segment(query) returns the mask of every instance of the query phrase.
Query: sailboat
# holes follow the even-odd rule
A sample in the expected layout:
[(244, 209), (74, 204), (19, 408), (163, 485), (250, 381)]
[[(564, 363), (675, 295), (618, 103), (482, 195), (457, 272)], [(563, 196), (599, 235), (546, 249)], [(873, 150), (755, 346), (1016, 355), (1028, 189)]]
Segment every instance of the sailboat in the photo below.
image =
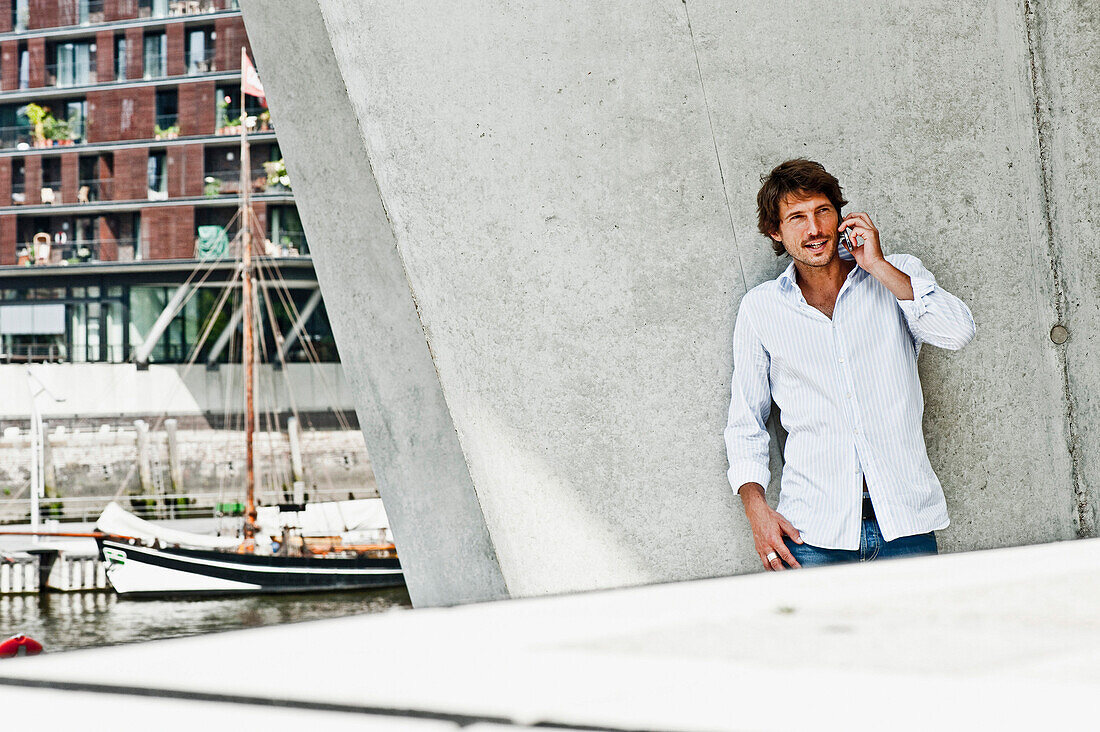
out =
[[(121, 596), (196, 595), (325, 591), (403, 586), (403, 573), (393, 544), (386, 540), (386, 518), (379, 499), (352, 500), (319, 504), (291, 503), (266, 508), (267, 520), (261, 522), (255, 496), (254, 434), (255, 430), (254, 385), (257, 354), (254, 334), (250, 162), (245, 106), (245, 93), (255, 94), (255, 73), (242, 47), (240, 224), (243, 327), (243, 364), (245, 399), (245, 497), (243, 523), (240, 536), (222, 537), (169, 530), (133, 516), (112, 503), (100, 518), (96, 539), (107, 568), (108, 581)], [(340, 517), (337, 527), (332, 520), (307, 533), (292, 525), (294, 520), (309, 521), (311, 516), (334, 512)]]

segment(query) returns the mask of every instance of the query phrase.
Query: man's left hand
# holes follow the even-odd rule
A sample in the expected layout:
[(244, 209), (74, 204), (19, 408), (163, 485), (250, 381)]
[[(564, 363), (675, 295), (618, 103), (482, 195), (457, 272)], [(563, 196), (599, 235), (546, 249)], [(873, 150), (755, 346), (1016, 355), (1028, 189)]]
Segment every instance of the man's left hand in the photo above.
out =
[(879, 232), (867, 213), (851, 213), (842, 220), (838, 228), (841, 233), (848, 228), (851, 245), (847, 247), (859, 266), (870, 272), (881, 262), (885, 260), (881, 247)]

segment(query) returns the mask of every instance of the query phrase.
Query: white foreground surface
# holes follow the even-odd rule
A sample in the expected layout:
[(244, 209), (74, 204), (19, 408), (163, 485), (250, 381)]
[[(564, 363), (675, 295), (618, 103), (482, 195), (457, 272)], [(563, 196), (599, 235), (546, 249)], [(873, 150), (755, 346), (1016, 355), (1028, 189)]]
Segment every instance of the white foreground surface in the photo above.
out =
[[(738, 577), (533, 600), (521, 600), (437, 610), (396, 612), (0, 661), (0, 702), (21, 699), (21, 707), (50, 710), (43, 719), (89, 719), (88, 710), (108, 703), (112, 712), (95, 717), (154, 724), (158, 719), (193, 723), (243, 711), (252, 722), (314, 717), (315, 728), (334, 718), (365, 727), (438, 729), (482, 720), (527, 725), (539, 722), (615, 729), (1059, 729), (1095, 720), (1090, 700), (1100, 697), (1100, 539), (787, 573)], [(104, 685), (202, 695), (206, 702), (177, 698), (133, 698), (63, 689), (34, 689), (43, 702), (25, 706), (32, 690), (11, 685), (33, 679), (46, 684)], [(253, 702), (349, 706), (363, 715), (317, 709), (272, 710)]]

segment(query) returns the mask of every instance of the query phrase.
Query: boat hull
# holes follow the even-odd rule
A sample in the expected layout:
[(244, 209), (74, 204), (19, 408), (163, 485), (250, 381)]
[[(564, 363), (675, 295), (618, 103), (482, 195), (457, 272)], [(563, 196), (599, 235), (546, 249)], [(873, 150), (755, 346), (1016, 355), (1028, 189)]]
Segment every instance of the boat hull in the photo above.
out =
[(130, 597), (148, 597), (172, 595), (196, 596), (238, 594), (337, 591), (401, 586), (405, 581), (397, 558), (370, 558), (334, 559), (315, 557), (278, 557), (178, 548), (154, 548), (108, 539), (99, 539), (100, 550), (107, 565), (107, 578), (118, 594)]

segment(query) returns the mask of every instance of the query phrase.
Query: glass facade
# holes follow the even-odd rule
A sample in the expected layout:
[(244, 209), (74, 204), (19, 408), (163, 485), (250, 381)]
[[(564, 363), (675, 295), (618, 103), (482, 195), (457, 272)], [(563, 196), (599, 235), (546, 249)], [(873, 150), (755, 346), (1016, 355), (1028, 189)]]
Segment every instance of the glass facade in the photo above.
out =
[[(140, 345), (178, 289), (178, 285), (80, 285), (0, 289), (0, 362), (17, 363), (29, 362), (122, 363), (132, 358), (132, 349)], [(172, 320), (150, 355), (150, 363), (204, 362), (240, 304), (240, 289), (233, 290), (220, 310), (216, 310), (225, 290), (217, 286), (199, 288)], [(289, 307), (276, 293), (260, 298), (259, 331), (261, 361), (276, 361), (275, 330), (287, 335), (296, 315), (309, 299), (312, 290), (291, 290)], [(306, 361), (310, 351), (321, 361), (339, 361), (329, 323), (322, 305), (308, 318), (303, 337), (287, 350), (287, 362)], [(239, 325), (227, 345), (213, 360), (222, 363), (241, 360), (241, 334)]]

